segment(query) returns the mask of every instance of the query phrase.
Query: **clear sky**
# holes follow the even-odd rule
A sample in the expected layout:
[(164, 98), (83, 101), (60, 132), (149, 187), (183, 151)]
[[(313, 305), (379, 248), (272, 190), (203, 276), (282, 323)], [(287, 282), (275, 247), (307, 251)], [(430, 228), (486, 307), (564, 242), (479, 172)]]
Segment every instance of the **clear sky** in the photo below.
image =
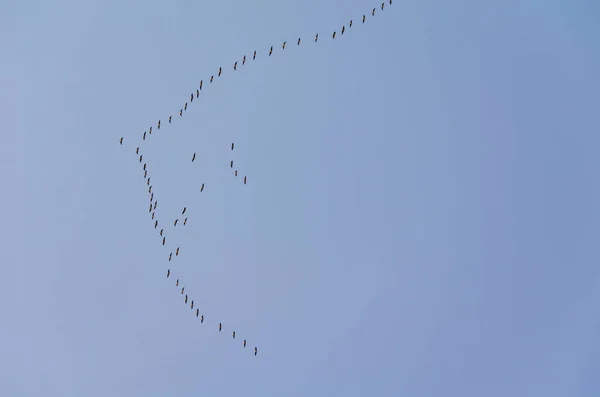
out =
[[(596, 0), (399, 1), (370, 17), (370, 10), (380, 3), (355, 0), (253, 1), (0, 1), (0, 82), (2, 203), (0, 314), (0, 396), (456, 396), (595, 396), (600, 396), (600, 110), (600, 5)], [(134, 147), (141, 146), (158, 203), (156, 215), (168, 238), (164, 248), (149, 216), (147, 187)], [(170, 266), (207, 319), (201, 324), (165, 272)], [(177, 113), (203, 78), (204, 90), (180, 119)], [(256, 49), (259, 56), (234, 72), (231, 65)], [(189, 216), (187, 227), (171, 227), (185, 205)], [(153, 135), (141, 145), (141, 134), (153, 124)], [(222, 65), (224, 72), (211, 86), (207, 81)], [(170, 264), (166, 258), (178, 245), (182, 251)], [(235, 179), (228, 163), (233, 159), (241, 174)], [(339, 30), (352, 18), (355, 24), (341, 36)]]

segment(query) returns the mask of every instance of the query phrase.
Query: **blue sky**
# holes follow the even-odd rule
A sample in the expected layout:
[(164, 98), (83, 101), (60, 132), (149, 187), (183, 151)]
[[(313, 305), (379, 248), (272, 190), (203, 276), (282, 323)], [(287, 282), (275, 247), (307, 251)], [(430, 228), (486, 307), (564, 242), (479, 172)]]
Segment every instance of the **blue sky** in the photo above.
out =
[[(2, 140), (0, 166), (6, 188), (0, 199), (4, 212), (1, 289), (0, 395), (7, 396), (182, 396), (186, 395), (261, 396), (600, 396), (600, 244), (599, 112), (600, 93), (599, 5), (592, 1), (399, 1), (359, 23), (378, 2), (330, 0), (280, 1), (106, 1), (98, 2), (64, 1), (0, 2)], [(147, 187), (134, 151), (144, 131), (161, 118), (164, 127), (141, 145), (158, 203), (156, 214), (168, 238), (164, 248), (149, 216)], [(170, 266), (207, 319), (201, 325), (165, 273)], [(177, 113), (202, 78), (205, 86), (181, 119)], [(173, 229), (172, 222), (187, 205), (189, 225)], [(255, 50), (259, 56), (234, 72), (231, 64)], [(228, 162), (233, 159), (248, 185), (232, 175)], [(225, 73), (211, 85), (205, 83), (221, 66)], [(170, 264), (166, 257), (179, 245), (181, 254)], [(351, 19), (355, 25), (341, 37), (338, 30)]]

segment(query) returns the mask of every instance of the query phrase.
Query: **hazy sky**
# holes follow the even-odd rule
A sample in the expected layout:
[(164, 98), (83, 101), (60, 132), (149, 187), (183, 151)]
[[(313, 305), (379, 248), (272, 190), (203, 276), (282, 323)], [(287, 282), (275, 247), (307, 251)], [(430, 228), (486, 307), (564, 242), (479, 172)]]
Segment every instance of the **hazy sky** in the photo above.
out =
[[(162, 1), (0, 1), (0, 111), (2, 115), (0, 170), (4, 182), (0, 301), (0, 396), (360, 396), (555, 397), (600, 395), (600, 156), (600, 27), (600, 4), (593, 0), (396, 1), (381, 12), (379, 3), (354, 0)], [(164, 248), (148, 212), (149, 197), (134, 147), (141, 146), (158, 203), (156, 215), (167, 236)], [(201, 324), (165, 272), (169, 266), (207, 319)], [(203, 78), (204, 90), (180, 119), (178, 112)], [(186, 205), (189, 219), (185, 228), (171, 226)], [(258, 56), (233, 72), (233, 63), (256, 50)], [(206, 82), (222, 65), (224, 73), (211, 85)], [(140, 136), (153, 124), (153, 135), (143, 143)], [(355, 25), (342, 36), (339, 29), (351, 19)], [(169, 263), (167, 255), (179, 246), (181, 254)], [(240, 175), (235, 179), (228, 163), (233, 159)]]

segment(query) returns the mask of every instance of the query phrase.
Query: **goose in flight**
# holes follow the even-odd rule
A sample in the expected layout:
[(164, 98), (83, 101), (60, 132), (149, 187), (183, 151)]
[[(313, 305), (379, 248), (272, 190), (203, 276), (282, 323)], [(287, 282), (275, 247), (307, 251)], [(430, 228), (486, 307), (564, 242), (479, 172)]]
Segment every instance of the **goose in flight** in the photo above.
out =
[(319, 37), (318, 33), (317, 33), (314, 40), (316, 43), (318, 40), (318, 35)]
[(238, 172), (239, 171), (235, 170), (234, 174), (237, 178), (238, 174)]
[(235, 331), (233, 331), (232, 336), (234, 340), (235, 338)]
[(203, 183), (200, 190), (202, 192), (204, 189), (204, 183)]
[(335, 39), (336, 34), (335, 30), (332, 35), (332, 38)]
[(234, 167), (233, 166), (233, 160), (231, 160), (230, 163), (230, 168)]
[(156, 230), (158, 223), (157, 219), (155, 222), (155, 226), (154, 226)]
[(253, 60), (255, 60), (257, 52), (256, 49), (253, 54)]
[(237, 63), (239, 62), (236, 61), (233, 66), (234, 71), (237, 70)]
[(121, 137), (120, 140), (120, 145), (124, 144), (123, 143), (123, 137)]
[(201, 80), (199, 87), (199, 90), (202, 90), (203, 85), (203, 81)]
[(218, 77), (220, 77), (222, 73), (222, 69), (223, 68), (219, 67)]
[(170, 269), (168, 269), (167, 274), (167, 278), (169, 278), (170, 274)]
[(186, 225), (188, 217), (187, 219), (187, 216), (184, 220), (183, 225), (184, 223), (184, 227)]
[(139, 147), (137, 147), (136, 150), (136, 155), (139, 154)]
[(196, 153), (194, 153), (191, 161), (194, 162), (196, 157)]
[(173, 260), (172, 259), (172, 251), (169, 255), (169, 261)]
[(151, 193), (152, 187), (152, 185), (150, 185), (149, 188), (149, 193)]
[(180, 109), (179, 115), (181, 116), (179, 117), (182, 117), (183, 109)]
[(191, 308), (193, 311), (194, 306), (194, 302), (192, 299), (191, 304)]
[(351, 29), (353, 22), (351, 19), (349, 22), (349, 26)]
[(144, 170), (144, 178), (148, 177), (147, 176), (147, 170)]
[(219, 332), (221, 332), (222, 327), (222, 323), (219, 323)]
[(139, 160), (140, 163), (142, 163), (143, 155), (140, 155)]
[(161, 121), (162, 120), (159, 120), (157, 125), (157, 129), (160, 129)]
[(147, 164), (148, 163), (144, 163), (143, 168), (145, 170), (146, 170)]
[(163, 247), (165, 245), (166, 237), (163, 237), (162, 243)]
[(196, 317), (199, 317), (199, 310), (197, 307), (196, 312)]
[(212, 83), (214, 78), (214, 76), (211, 76), (210, 79), (210, 83)]
[(150, 214), (152, 211), (152, 204), (150, 204), (149, 211)]
[(245, 175), (244, 180), (244, 181), (245, 186), (247, 182), (247, 178)]
[(254, 350), (254, 354), (256, 357), (257, 353), (257, 347), (255, 347)]
[(343, 35), (345, 30), (345, 26), (343, 26), (341, 32), (342, 36)]
[(376, 15), (375, 14), (375, 12), (376, 8), (373, 8), (372, 12), (372, 16)]
[(205, 316), (201, 315), (201, 323), (203, 323), (204, 319), (204, 317)]
[(366, 17), (367, 16), (363, 15), (362, 22), (364, 25), (366, 18)]
[(152, 127), (150, 127), (149, 130), (149, 134), (152, 134)]
[(157, 201), (155, 201), (154, 204), (154, 209), (156, 209), (157, 205)]
[(242, 65), (245, 65), (246, 59), (246, 55), (243, 56)]
[(386, 3), (382, 2), (381, 5), (381, 10), (384, 10), (384, 4)]
[(282, 49), (284, 50), (286, 45), (286, 41), (285, 40), (282, 44)]
[(269, 56), (271, 56), (273, 50), (273, 46), (270, 47)]
[(146, 138), (146, 132), (147, 134), (146, 130), (143, 135), (143, 140), (147, 139)]
[(231, 151), (235, 150), (234, 149), (234, 144), (232, 141), (231, 147)]
[(183, 296), (185, 288), (185, 287), (182, 287), (181, 293)]
[[(155, 218), (155, 213), (153, 210), (152, 215), (152, 220), (156, 219)], [(151, 204), (151, 206), (152, 206), (152, 205)], [(157, 221), (156, 220), (156, 222), (157, 222)], [(156, 227), (155, 226), (155, 228), (156, 228)]]
[(190, 98), (190, 103), (193, 102), (194, 96), (193, 92), (192, 91)]
[(170, 124), (172, 121), (172, 116), (169, 116), (168, 121)]
[(179, 284), (179, 279), (177, 279), (176, 282), (176, 286), (180, 285)]
[(200, 97), (199, 96), (199, 91), (197, 88), (196, 93), (196, 98)]
[(184, 105), (184, 109), (186, 112), (187, 108), (187, 101)]
[(174, 226), (176, 226), (176, 225), (178, 221), (178, 220), (177, 218), (174, 222)]
[(183, 207), (185, 208), (182, 210), (182, 215), (185, 214), (185, 213), (187, 209), (187, 207)]
[(245, 349), (247, 343), (245, 339), (244, 338), (243, 345)]
[(188, 296), (186, 293), (185, 298), (185, 302), (183, 303), (187, 304), (188, 300)]
[(161, 238), (163, 235), (163, 233), (164, 229), (161, 229), (160, 234)]
[(301, 38), (299, 36), (297, 43), (298, 47), (299, 46), (301, 42)]
[(150, 184), (150, 179), (152, 178), (148, 177), (147, 182), (148, 187)]
[(179, 247), (177, 247), (176, 252), (176, 256), (178, 256), (179, 252)]

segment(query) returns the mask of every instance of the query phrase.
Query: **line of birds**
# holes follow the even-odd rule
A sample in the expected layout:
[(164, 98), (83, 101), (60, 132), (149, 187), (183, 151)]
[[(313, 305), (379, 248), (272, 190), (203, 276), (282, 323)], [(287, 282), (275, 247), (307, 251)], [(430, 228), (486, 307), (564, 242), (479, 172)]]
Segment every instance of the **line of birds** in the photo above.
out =
[[(204, 85), (203, 80), (200, 80), (199, 86), (190, 95), (189, 100), (184, 103), (183, 107), (180, 108), (178, 112), (180, 117), (186, 112), (189, 104), (193, 103), (194, 99), (199, 97)], [(236, 71), (240, 62), (242, 66), (246, 64), (247, 60), (247, 56), (245, 54), (241, 59), (233, 63), (233, 70)], [(145, 141), (147, 136), (151, 135), (153, 131), (153, 127), (152, 126), (142, 134), (142, 140)], [(217, 77), (221, 76), (223, 72), (223, 67), (219, 67), (217, 74), (216, 72)], [(342, 35), (346, 32), (346, 25), (343, 25), (339, 33)], [(268, 55), (271, 56), (274, 50), (274, 46), (271, 44)], [(173, 121), (173, 115), (169, 115), (167, 120), (170, 125)], [(251, 60), (255, 60), (257, 56), (257, 50), (254, 50)], [(362, 14), (362, 23), (364, 24), (367, 18), (367, 14)], [(377, 8), (372, 8), (371, 13), (372, 17), (375, 16)], [(211, 75), (209, 79), (209, 84), (213, 83), (215, 75)], [(383, 12), (386, 2), (382, 2), (379, 7)], [(156, 126), (159, 131), (161, 127), (161, 120), (159, 119)], [(285, 50), (287, 44), (287, 40), (282, 43), (282, 50)], [(314, 37), (314, 42), (318, 42), (319, 38), (318, 32)], [(348, 24), (348, 28), (352, 28), (353, 24), (353, 20), (351, 19)], [(337, 34), (337, 29), (332, 34), (332, 39), (335, 39)], [(297, 46), (300, 46), (301, 42), (301, 36), (297, 40)], [(120, 137), (120, 142), (122, 146), (124, 137)], [(392, 0), (387, 0), (389, 5), (392, 5)]]
[[(154, 196), (153, 185), (149, 184), (151, 180), (148, 174), (149, 169), (148, 164), (144, 161), (142, 168), (144, 174), (144, 178), (148, 187), (148, 192), (150, 200), (149, 211), (151, 218), (154, 222), (154, 228), (158, 230), (159, 222), (156, 216), (156, 210), (158, 205), (158, 201)], [(188, 222), (188, 217), (182, 217), (188, 214), (188, 209), (185, 205), (180, 213), (183, 220), (183, 225), (186, 226)], [(188, 294), (185, 294), (184, 302), (187, 306), (189, 299), (191, 311), (194, 309), (194, 300), (189, 298)], [(159, 236), (162, 237), (162, 245), (165, 246), (166, 242), (166, 234), (164, 228), (161, 228), (159, 232)], [(202, 325), (204, 322), (204, 315), (200, 313), (199, 307), (196, 307), (195, 313)], [(139, 162), (143, 163), (143, 154), (140, 154), (140, 149), (139, 146), (136, 150), (136, 154), (139, 155)], [(178, 246), (174, 249), (175, 257), (178, 257), (180, 253), (180, 247)], [(169, 267), (166, 274), (167, 279), (172, 276), (172, 269)], [(168, 258), (169, 263), (173, 260), (173, 251), (170, 251)], [(176, 218), (173, 222), (173, 227), (177, 227), (180, 218)], [(179, 278), (175, 281), (175, 286), (178, 287), (182, 284)], [(223, 325), (220, 321), (217, 329), (221, 332)], [(234, 340), (236, 337), (236, 331), (232, 329), (232, 336)], [(185, 287), (181, 285), (181, 294), (184, 295), (185, 291)], [(257, 345), (254, 348), (254, 354), (256, 357), (258, 350)], [(247, 347), (247, 340), (243, 339), (243, 347)], [(200, 192), (203, 192), (204, 188), (204, 184), (203, 182), (200, 188)], [(231, 151), (234, 150), (235, 144), (231, 143)], [(192, 162), (195, 160), (196, 154), (194, 154), (192, 158)], [(244, 182), (246, 185), (246, 177), (244, 177)], [(233, 159), (231, 162), (231, 168), (233, 165)]]
[[(139, 156), (139, 164), (143, 163), (144, 178), (148, 187), (148, 191), (150, 198), (149, 212), (154, 223), (154, 228), (158, 230), (159, 222), (156, 218), (156, 212), (158, 200), (154, 198), (154, 193), (152, 190), (151, 180), (148, 174), (148, 168), (147, 163), (143, 162), (143, 154), (140, 153), (140, 147), (138, 146), (135, 151), (137, 156)], [(203, 80), (201, 80), (198, 88), (190, 94), (189, 103), (193, 103), (194, 97), (198, 99), (203, 86)], [(152, 126), (142, 134), (142, 141), (146, 140), (147, 136), (152, 135), (153, 128)], [(184, 207), (181, 213), (183, 220), (182, 222), (185, 227), (188, 221), (188, 217), (183, 218), (187, 213), (187, 207)], [(162, 239), (162, 245), (165, 246), (166, 242), (166, 238), (164, 228), (161, 228), (159, 234)], [(183, 106), (179, 111), (179, 116), (182, 117), (184, 112), (186, 112), (188, 107), (188, 102), (185, 102)], [(199, 308), (196, 306), (196, 317), (200, 318), (200, 322), (204, 323), (204, 315), (200, 313)], [(185, 295), (184, 302), (187, 305), (189, 298), (185, 291), (185, 287), (181, 286), (181, 295)], [(173, 276), (170, 266), (167, 270), (167, 279)], [(246, 64), (247, 58), (245, 54), (241, 60), (241, 66)], [(341, 36), (346, 32), (346, 25), (343, 25), (340, 31)], [(223, 72), (223, 68), (219, 66), (217, 77), (221, 76)], [(168, 259), (170, 263), (173, 259), (173, 251), (170, 251)], [(173, 227), (176, 227), (179, 222), (179, 217), (173, 221)], [(177, 258), (180, 252), (180, 247), (177, 247), (174, 252)], [(239, 60), (233, 64), (233, 71), (237, 70)], [(161, 127), (161, 120), (158, 120), (156, 127), (158, 131)], [(273, 54), (274, 47), (270, 45), (269, 56)], [(353, 27), (353, 19), (348, 22), (348, 28)], [(314, 37), (314, 42), (318, 42), (319, 38), (318, 32)], [(257, 56), (257, 51), (255, 50), (251, 58), (255, 60)], [(282, 50), (285, 50), (287, 41), (282, 42)], [(168, 123), (172, 124), (173, 115), (168, 117)], [(219, 322), (218, 329), (220, 333), (222, 330), (222, 322)], [(371, 14), (374, 18), (377, 8), (373, 8)], [(196, 158), (196, 153), (193, 153), (191, 161), (193, 163)], [(190, 305), (192, 311), (194, 308), (194, 300), (191, 300)], [(337, 31), (333, 31), (331, 39), (335, 39)], [(243, 183), (247, 185), (247, 176), (243, 176)], [(236, 332), (232, 329), (232, 338), (236, 339)], [(175, 283), (176, 288), (181, 284), (178, 278)], [(230, 168), (233, 169), (234, 161), (230, 159)], [(243, 345), (244, 349), (247, 345), (247, 340), (243, 339)], [(258, 350), (256, 345), (254, 348), (254, 354), (256, 357)], [(209, 83), (213, 83), (214, 79), (214, 74), (210, 78)], [(204, 190), (204, 182), (200, 187), (200, 193)], [(385, 7), (385, 1), (380, 6), (382, 11)], [(362, 20), (363, 25), (367, 18), (364, 14)], [(300, 36), (297, 41), (297, 47), (301, 44)], [(120, 144), (123, 145), (124, 137), (120, 137)], [(232, 141), (231, 150), (233, 152), (235, 145)], [(238, 177), (238, 170), (236, 169), (233, 174)], [(393, 0), (388, 0), (390, 6)]]

